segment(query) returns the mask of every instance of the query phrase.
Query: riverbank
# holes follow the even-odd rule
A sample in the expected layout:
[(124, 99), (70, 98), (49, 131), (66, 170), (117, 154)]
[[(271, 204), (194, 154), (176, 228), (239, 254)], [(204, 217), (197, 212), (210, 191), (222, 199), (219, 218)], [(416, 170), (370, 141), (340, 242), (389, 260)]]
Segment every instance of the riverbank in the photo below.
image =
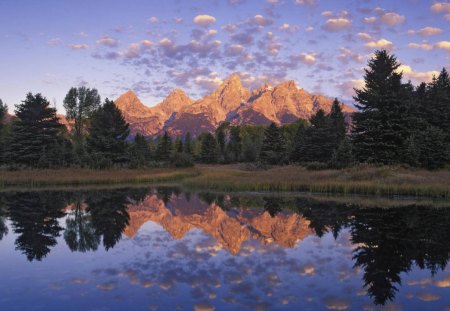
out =
[(299, 166), (274, 167), (267, 170), (247, 170), (246, 165), (199, 165), (192, 168), (155, 168), (131, 170), (127, 169), (100, 170), (78, 169), (44, 170), (0, 171), (0, 187), (5, 189), (15, 187), (79, 186), (85, 185), (132, 184), (172, 183), (190, 189), (222, 191), (286, 191), (295, 192), (299, 191), (317, 193), (393, 196), (397, 195), (402, 196), (450, 198), (450, 170), (435, 171), (415, 170), (398, 167), (377, 167), (363, 166), (342, 170), (331, 170), (311, 171)]

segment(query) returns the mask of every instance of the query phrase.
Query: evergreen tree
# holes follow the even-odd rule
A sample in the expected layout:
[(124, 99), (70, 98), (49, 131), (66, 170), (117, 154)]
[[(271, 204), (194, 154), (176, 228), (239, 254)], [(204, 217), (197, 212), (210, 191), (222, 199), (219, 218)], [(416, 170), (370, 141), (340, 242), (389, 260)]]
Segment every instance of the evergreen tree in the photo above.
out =
[(175, 141), (175, 153), (182, 153), (183, 151), (183, 144), (179, 136), (178, 135)]
[(272, 122), (269, 127), (266, 128), (264, 132), (264, 137), (260, 153), (260, 158), (262, 162), (270, 164), (281, 164), (285, 161), (286, 151), (285, 153), (286, 148), (284, 138), (280, 130), (275, 123)]
[(408, 130), (404, 125), (403, 114), (405, 110), (404, 99), (405, 89), (401, 82), (402, 74), (397, 72), (400, 65), (395, 56), (390, 55), (385, 51), (376, 51), (374, 57), (368, 63), (368, 69), (365, 69), (365, 87), (359, 90), (355, 90), (356, 94), (354, 98), (357, 103), (355, 106), (360, 110), (353, 114), (353, 121), (352, 138), (356, 155), (360, 161), (367, 161), (386, 164), (400, 162), (402, 157), (403, 144), (409, 135)]
[(151, 149), (149, 143), (145, 137), (139, 133), (137, 133), (134, 139), (134, 141), (130, 149), (131, 159), (131, 165), (134, 167), (141, 167), (146, 165), (150, 162), (151, 158)]
[(78, 142), (85, 133), (87, 129), (87, 122), (90, 117), (100, 108), (101, 102), (100, 96), (97, 90), (84, 87), (75, 88), (73, 86), (67, 93), (63, 102), (64, 107), (66, 110), (66, 116), (68, 120), (74, 120), (74, 132), (75, 138)]
[(305, 130), (303, 136), (299, 137), (300, 141), (298, 143), (299, 146), (297, 150), (298, 154), (293, 157), (301, 162), (319, 162), (326, 163), (330, 161), (333, 151), (337, 148), (336, 144), (337, 136), (333, 131), (334, 128), (330, 119), (321, 108), (319, 109), (315, 115), (311, 117), (310, 122), (311, 125)]
[(200, 158), (201, 156), (201, 161), (205, 163), (216, 163), (218, 158), (217, 151), (217, 143), (214, 137), (211, 133), (206, 133), (203, 137), (201, 141), (201, 151)]
[(344, 115), (342, 111), (341, 105), (337, 99), (336, 97), (333, 102), (329, 116), (330, 122), (330, 137), (332, 134), (334, 142), (334, 143), (336, 147), (337, 148), (345, 137), (346, 133), (346, 128), (345, 119)]
[(193, 153), (192, 148), (192, 144), (190, 131), (185, 134), (184, 147), (184, 152), (187, 154), (191, 154)]
[(428, 89), (428, 101), (427, 99), (428, 113), (429, 111), (427, 120), (429, 124), (437, 128), (441, 129), (444, 133), (450, 137), (450, 79), (448, 73), (444, 67), (438, 77), (433, 79), (433, 81), (429, 84)]
[(160, 161), (168, 162), (170, 160), (172, 153), (172, 140), (167, 131), (165, 131), (164, 134), (158, 142), (156, 152), (157, 159)]
[(126, 141), (129, 135), (129, 125), (125, 120), (121, 112), (114, 103), (114, 102), (106, 98), (104, 104), (92, 115), (90, 131), (87, 141), (88, 150), (92, 157), (94, 167), (106, 167), (115, 164), (123, 163), (127, 161), (127, 151), (128, 145)]
[(240, 160), (240, 157), (242, 149), (242, 140), (240, 134), (240, 127), (238, 126), (232, 126), (230, 129), (230, 137), (228, 145), (228, 153), (229, 151), (231, 161), (236, 162)]
[(342, 168), (350, 167), (356, 163), (356, 161), (353, 154), (352, 146), (350, 140), (346, 137), (344, 137), (344, 138), (340, 143), (338, 147), (333, 152), (330, 162), (330, 166), (333, 168), (341, 169)]
[(35, 95), (28, 93), (25, 100), (20, 104), (16, 106), (15, 114), (18, 118), (14, 121), (12, 130), (13, 134), (6, 155), (7, 159), (12, 163), (35, 167), (42, 163), (43, 159), (47, 157), (48, 161), (43, 162), (53, 162), (55, 166), (59, 165), (61, 161), (61, 155), (58, 151), (63, 141), (61, 134), (63, 126), (58, 121), (55, 109), (50, 107), (49, 102), (40, 94)]
[(223, 122), (225, 123), (220, 124), (218, 128), (216, 129), (215, 134), (218, 148), (218, 152), (219, 162), (223, 163), (224, 162), (226, 161), (226, 153), (225, 155), (226, 137), (225, 130), (228, 126), (229, 125), (227, 122)]
[(4, 150), (5, 149), (4, 134), (3, 127), (4, 129), (4, 122), (5, 116), (7, 112), (7, 108), (6, 103), (5, 105), (1, 99), (0, 100), (0, 163), (2, 163)]

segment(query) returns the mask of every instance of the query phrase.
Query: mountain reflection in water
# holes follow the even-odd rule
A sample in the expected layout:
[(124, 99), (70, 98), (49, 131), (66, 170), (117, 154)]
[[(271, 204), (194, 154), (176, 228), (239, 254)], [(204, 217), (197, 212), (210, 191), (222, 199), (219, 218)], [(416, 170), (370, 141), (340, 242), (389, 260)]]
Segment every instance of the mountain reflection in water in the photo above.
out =
[[(192, 309), (225, 308), (274, 309), (350, 309), (373, 308), (378, 305), (425, 309), (443, 309), (450, 306), (450, 272), (447, 265), (450, 254), (450, 209), (410, 205), (391, 208), (371, 207), (304, 197), (280, 197), (256, 195), (222, 195), (206, 193), (184, 193), (172, 188), (75, 191), (4, 192), (0, 196), (0, 272), (3, 276), (0, 285), (0, 309), (23, 309), (20, 304), (30, 300), (38, 306), (60, 309), (62, 302), (47, 294), (48, 288), (57, 285), (62, 297), (78, 299), (73, 307), (121, 309), (132, 301), (140, 303), (134, 309), (146, 309), (150, 307)], [(21, 262), (16, 254), (23, 254), (28, 261)], [(142, 291), (132, 291), (136, 286)], [(21, 292), (24, 286), (29, 292)]]

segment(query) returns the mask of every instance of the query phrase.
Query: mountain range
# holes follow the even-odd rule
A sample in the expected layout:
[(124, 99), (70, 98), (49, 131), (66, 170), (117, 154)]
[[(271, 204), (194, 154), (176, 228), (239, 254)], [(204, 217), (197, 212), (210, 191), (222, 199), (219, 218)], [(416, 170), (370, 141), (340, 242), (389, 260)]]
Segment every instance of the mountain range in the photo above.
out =
[[(116, 99), (115, 103), (122, 112), (126, 121), (130, 124), (131, 135), (138, 133), (148, 136), (161, 135), (165, 130), (172, 136), (183, 135), (188, 132), (195, 136), (202, 132), (215, 130), (221, 122), (227, 121), (235, 125), (249, 124), (254, 125), (267, 125), (273, 122), (279, 125), (289, 123), (300, 119), (308, 119), (321, 108), (327, 113), (330, 111), (333, 99), (328, 97), (309, 93), (303, 89), (297, 87), (295, 81), (287, 81), (275, 86), (265, 84), (255, 90), (249, 90), (243, 86), (239, 75), (235, 73), (230, 76), (211, 93), (200, 99), (194, 101), (181, 89), (175, 89), (160, 103), (152, 107), (145, 106), (133, 91), (128, 91)], [(342, 109), (348, 117), (354, 110), (347, 105), (343, 104)]]

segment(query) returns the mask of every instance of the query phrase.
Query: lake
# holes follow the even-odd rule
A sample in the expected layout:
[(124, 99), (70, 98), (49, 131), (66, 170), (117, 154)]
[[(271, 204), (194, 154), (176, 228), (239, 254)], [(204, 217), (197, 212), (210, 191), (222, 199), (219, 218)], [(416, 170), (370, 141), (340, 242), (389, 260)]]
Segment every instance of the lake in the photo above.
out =
[(4, 192), (0, 194), (0, 310), (328, 310), (450, 310), (450, 208), (438, 207), (407, 201), (374, 201), (294, 195), (191, 193), (175, 188), (164, 187), (156, 189), (148, 188), (42, 191), (29, 192), (21, 191)]

